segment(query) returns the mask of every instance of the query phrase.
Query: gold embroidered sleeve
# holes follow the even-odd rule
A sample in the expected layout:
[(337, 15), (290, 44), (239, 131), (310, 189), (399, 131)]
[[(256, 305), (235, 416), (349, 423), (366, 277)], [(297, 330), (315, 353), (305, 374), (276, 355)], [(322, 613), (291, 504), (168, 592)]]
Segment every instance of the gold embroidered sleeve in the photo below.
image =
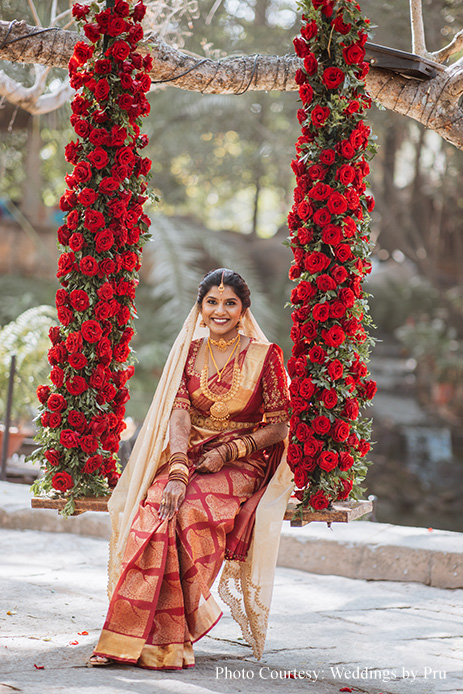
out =
[(289, 417), (288, 411), (289, 403), (289, 397), (286, 373), (284, 365), (282, 349), (277, 345), (273, 344), (269, 349), (263, 369), (262, 386), (262, 394), (266, 419), (269, 424), (273, 424), (287, 421)]
[(178, 391), (173, 404), (173, 409), (183, 409), (189, 411), (191, 404), (187, 384), (185, 371), (182, 376), (182, 377)]

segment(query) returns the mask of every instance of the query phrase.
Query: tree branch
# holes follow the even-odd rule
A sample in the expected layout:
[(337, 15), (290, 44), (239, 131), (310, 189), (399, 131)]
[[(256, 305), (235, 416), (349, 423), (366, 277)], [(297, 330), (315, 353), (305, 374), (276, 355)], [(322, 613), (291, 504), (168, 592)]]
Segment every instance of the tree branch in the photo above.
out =
[(410, 0), (411, 36), (412, 34), (412, 52), (423, 57), (429, 57), (426, 47), (424, 26), (422, 8), (422, 0)]
[(438, 51), (434, 52), (430, 54), (431, 59), (437, 62), (442, 63), (450, 57), (450, 56), (463, 50), (463, 29), (457, 33), (449, 44), (443, 48)]
[[(143, 51), (152, 55), (154, 63), (151, 75), (154, 84), (160, 83), (188, 90), (206, 93), (239, 94), (245, 91), (296, 91), (298, 87), (294, 79), (296, 69), (303, 63), (296, 55), (276, 56), (246, 56), (226, 58), (216, 61), (191, 55), (171, 47), (158, 38), (145, 41)], [(458, 103), (463, 91), (463, 61), (458, 61), (437, 74), (433, 79), (423, 81), (405, 78), (400, 75), (377, 68), (371, 68), (367, 78), (367, 87), (372, 97), (389, 109), (414, 119), (440, 134), (445, 140), (463, 150), (463, 111)], [(18, 63), (38, 64), (66, 68), (76, 42), (83, 39), (76, 33), (58, 29), (19, 40), (15, 40), (37, 31), (37, 27), (28, 26), (25, 22), (19, 22), (12, 28), (4, 46), (0, 50), (0, 58)], [(9, 23), (0, 21), (0, 46), (2, 46), (9, 28)], [(52, 96), (37, 101), (37, 105), (52, 102)], [(3, 91), (4, 96), (11, 102), (16, 103), (11, 96)], [(13, 92), (18, 89), (18, 85), (14, 85)]]

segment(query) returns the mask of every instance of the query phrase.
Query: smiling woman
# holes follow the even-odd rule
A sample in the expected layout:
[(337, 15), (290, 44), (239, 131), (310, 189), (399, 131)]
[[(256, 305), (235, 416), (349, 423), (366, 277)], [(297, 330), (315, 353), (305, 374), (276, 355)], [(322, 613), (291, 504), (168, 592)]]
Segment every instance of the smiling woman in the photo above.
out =
[(89, 665), (109, 665), (113, 660), (152, 669), (180, 669), (194, 666), (193, 644), (215, 625), (222, 613), (209, 591), (225, 559), (227, 560), (218, 591), (227, 603), (258, 658), (262, 655), (282, 519), (292, 486), (290, 472), (284, 457), (288, 412), (288, 394), (281, 348), (268, 342), (250, 312), (250, 292), (244, 280), (234, 271), (222, 268), (206, 274), (199, 287), (197, 301), (173, 347), (134, 452), (112, 496), (109, 507), (113, 525), (110, 583), (113, 590), (105, 625)]

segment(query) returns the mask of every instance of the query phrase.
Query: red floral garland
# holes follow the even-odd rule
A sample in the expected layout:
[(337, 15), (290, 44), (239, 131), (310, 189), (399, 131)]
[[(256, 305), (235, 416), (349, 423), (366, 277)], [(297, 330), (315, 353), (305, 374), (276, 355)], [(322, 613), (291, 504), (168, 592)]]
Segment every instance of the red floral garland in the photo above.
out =
[(150, 89), (152, 60), (136, 51), (143, 37), (142, 20), (146, 11), (142, 0), (134, 4), (120, 0), (110, 3), (99, 0), (90, 6), (75, 4), (72, 11), (90, 43), (78, 41), (69, 64), (70, 83), (77, 93), (72, 102), (71, 123), (78, 138), (65, 147), (66, 160), (75, 166), (65, 178), (68, 188), (60, 201), (60, 209), (66, 213), (65, 224), (58, 229), (58, 241), (62, 250), (58, 263), (57, 276), (62, 286), (56, 293), (56, 304), (60, 326), (51, 328), (49, 357), (51, 386), (39, 386), (37, 393), (41, 404), (37, 439), (41, 446), (32, 456), (42, 462), (44, 475), (34, 486), (35, 493), (60, 492), (68, 497), (65, 513), (73, 513), (75, 497), (106, 494), (118, 479), (117, 454), (121, 433), (124, 429), (125, 404), (130, 397), (126, 384), (135, 368), (126, 365), (131, 353), (129, 343), (134, 333), (132, 322), (136, 313), (134, 301), (143, 243), (149, 238), (150, 219), (143, 212), (151, 160), (139, 156), (139, 150), (148, 144), (148, 136), (140, 134), (141, 118), (149, 113), (150, 106), (144, 94)]
[(294, 259), (289, 275), (297, 284), (291, 294), (293, 325), (291, 335), (294, 345), (288, 367), (291, 378), (291, 412), (288, 460), (297, 487), (296, 496), (304, 505), (314, 509), (326, 508), (334, 500), (358, 497), (368, 464), (364, 459), (369, 450), (371, 422), (359, 417), (360, 410), (376, 393), (376, 383), (368, 378), (367, 366), (369, 345), (373, 343), (364, 329), (371, 323), (368, 313), (367, 296), (362, 288), (362, 279), (370, 270), (369, 214), (374, 206), (373, 198), (366, 194), (368, 163), (375, 151), (369, 128), (363, 121), (363, 114), (372, 104), (363, 84), (369, 67), (364, 60), (369, 21), (361, 16), (359, 4), (347, 0), (304, 0), (301, 34), (294, 41), (297, 55), (303, 59), (303, 66), (295, 73), (302, 105), (296, 114), (303, 130), (296, 144), (298, 157), (291, 163), (297, 182), (288, 222)]

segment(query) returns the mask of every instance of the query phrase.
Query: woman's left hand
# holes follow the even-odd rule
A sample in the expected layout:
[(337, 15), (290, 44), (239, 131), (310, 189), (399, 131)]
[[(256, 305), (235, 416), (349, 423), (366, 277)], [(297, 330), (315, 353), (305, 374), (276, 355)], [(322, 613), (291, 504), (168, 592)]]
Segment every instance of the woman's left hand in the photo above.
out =
[(223, 467), (224, 461), (220, 453), (219, 448), (207, 452), (202, 456), (195, 469), (196, 472), (203, 473), (212, 473), (217, 472)]

